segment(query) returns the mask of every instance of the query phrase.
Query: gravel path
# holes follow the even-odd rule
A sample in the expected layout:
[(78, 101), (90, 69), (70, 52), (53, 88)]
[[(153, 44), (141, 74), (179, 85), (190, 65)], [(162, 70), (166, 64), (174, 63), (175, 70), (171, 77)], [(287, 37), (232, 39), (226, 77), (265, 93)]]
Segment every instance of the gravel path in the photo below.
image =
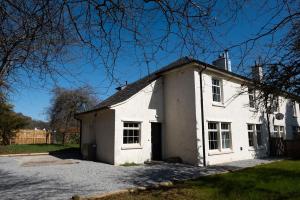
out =
[(72, 159), (63, 160), (53, 156), (48, 155), (44, 156), (3, 157), (0, 158), (0, 199), (70, 199), (74, 194), (85, 195), (89, 195), (98, 194), (131, 187), (140, 186), (145, 186), (164, 181), (179, 179), (184, 179), (193, 178), (204, 175), (219, 173), (228, 170), (237, 169), (264, 163), (272, 162), (272, 160), (249, 160), (230, 163), (226, 165), (210, 167), (209, 168), (197, 167), (180, 164), (169, 164), (163, 163), (156, 165), (151, 165), (130, 167), (114, 166), (102, 163)]

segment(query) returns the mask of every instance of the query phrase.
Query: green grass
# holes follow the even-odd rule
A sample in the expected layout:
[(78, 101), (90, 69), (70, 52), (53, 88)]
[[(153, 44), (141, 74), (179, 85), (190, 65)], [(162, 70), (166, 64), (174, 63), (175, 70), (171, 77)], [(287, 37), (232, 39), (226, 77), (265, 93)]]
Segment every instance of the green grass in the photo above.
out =
[(225, 174), (215, 175), (200, 178), (196, 180), (185, 181), (170, 188), (157, 189), (113, 196), (105, 199), (107, 200), (115, 200), (119, 199), (130, 200), (145, 200), (168, 199), (184, 200), (188, 199), (229, 200), (243, 199), (247, 200), (270, 199), (300, 199), (300, 160), (287, 160), (259, 166)]
[(0, 155), (3, 154), (12, 154), (31, 153), (37, 153), (50, 152), (54, 152), (66, 150), (75, 150), (79, 148), (79, 145), (77, 144), (69, 144), (65, 145), (59, 144), (13, 144), (15, 145), (0, 146)]

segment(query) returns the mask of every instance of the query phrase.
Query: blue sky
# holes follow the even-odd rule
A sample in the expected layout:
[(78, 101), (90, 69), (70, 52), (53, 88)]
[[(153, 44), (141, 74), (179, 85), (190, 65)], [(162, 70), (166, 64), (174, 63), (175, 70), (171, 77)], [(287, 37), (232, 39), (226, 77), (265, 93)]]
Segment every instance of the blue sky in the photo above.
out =
[[(104, 68), (101, 64), (91, 64), (86, 57), (82, 55), (73, 61), (65, 64), (71, 73), (71, 74), (66, 73), (64, 78), (58, 78), (57, 85), (69, 88), (73, 88), (88, 84), (94, 88), (99, 99), (104, 99), (115, 92), (116, 83), (111, 84), (107, 77)], [(227, 47), (245, 40), (252, 36), (256, 33), (263, 24), (270, 18), (270, 14), (268, 14), (259, 8), (257, 0), (250, 4), (238, 15), (237, 20), (223, 26), (216, 27), (217, 38), (221, 45), (218, 49), (220, 52)], [(55, 86), (50, 80), (42, 87), (38, 80), (25, 80), (25, 84), (19, 84), (10, 96), (11, 103), (15, 106), (15, 111), (30, 116), (35, 119), (43, 120), (47, 120), (47, 116), (46, 112), (51, 100), (51, 89)], [(129, 50), (124, 50), (120, 56), (115, 68), (115, 76), (122, 82), (126, 81), (131, 82), (138, 79), (147, 74), (147, 67), (145, 63), (137, 63), (133, 55), (133, 51)], [(181, 53), (175, 52), (171, 53), (161, 52), (157, 55), (157, 59), (149, 64), (150, 71), (154, 71), (175, 60), (182, 56)], [(232, 62), (233, 71), (239, 73), (247, 73), (247, 68), (239, 66), (240, 58), (240, 48), (230, 49), (230, 55)], [(249, 67), (260, 54), (264, 54), (264, 44), (271, 38), (264, 38), (248, 56), (245, 65)], [(218, 56), (218, 52), (206, 54), (199, 53), (195, 57), (209, 63)], [(221, 4), (217, 12), (223, 12)], [(281, 14), (278, 18), (274, 18), (270, 24), (277, 21)], [(271, 5), (273, 1), (269, 1)], [(211, 50), (208, 45), (208, 50)]]

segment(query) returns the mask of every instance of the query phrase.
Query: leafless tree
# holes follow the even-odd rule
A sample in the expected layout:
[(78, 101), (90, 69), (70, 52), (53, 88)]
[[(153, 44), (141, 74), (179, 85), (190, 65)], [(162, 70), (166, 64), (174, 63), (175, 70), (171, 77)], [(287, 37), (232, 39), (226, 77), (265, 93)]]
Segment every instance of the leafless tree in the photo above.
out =
[(53, 98), (51, 101), (48, 111), (49, 120), (51, 129), (62, 135), (62, 143), (65, 144), (67, 137), (66, 139), (68, 133), (76, 131), (78, 127), (77, 121), (74, 117), (74, 114), (78, 112), (82, 112), (87, 110), (96, 105), (97, 101), (91, 88), (87, 87), (83, 87), (75, 89), (55, 88), (53, 91)]

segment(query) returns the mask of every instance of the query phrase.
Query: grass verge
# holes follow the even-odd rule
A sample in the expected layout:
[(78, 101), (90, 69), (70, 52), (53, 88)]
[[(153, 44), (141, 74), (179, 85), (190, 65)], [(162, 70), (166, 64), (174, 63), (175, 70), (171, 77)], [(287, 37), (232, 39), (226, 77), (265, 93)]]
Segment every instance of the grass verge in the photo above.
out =
[(13, 144), (15, 145), (0, 146), (0, 155), (7, 154), (14, 154), (33, 153), (39, 153), (54, 152), (68, 150), (77, 150), (79, 149), (79, 145), (77, 144), (69, 144), (65, 145), (59, 144)]

